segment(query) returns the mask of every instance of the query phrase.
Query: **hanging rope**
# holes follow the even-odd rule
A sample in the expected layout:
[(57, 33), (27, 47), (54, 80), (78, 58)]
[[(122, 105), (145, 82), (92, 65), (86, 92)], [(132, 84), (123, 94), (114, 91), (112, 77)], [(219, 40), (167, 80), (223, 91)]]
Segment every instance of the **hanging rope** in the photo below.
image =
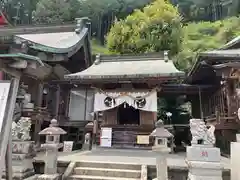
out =
[(138, 96), (136, 97), (132, 96), (129, 92), (120, 92), (120, 94), (114, 97), (115, 96), (111, 96), (107, 93), (101, 89), (93, 87), (92, 88), (94, 89), (98, 92), (103, 94), (106, 95), (106, 96), (112, 98), (110, 99), (115, 99), (119, 98), (123, 96), (127, 96), (131, 98), (136, 101), (144, 99), (149, 96), (153, 93), (157, 91), (161, 91), (161, 88), (155, 88), (151, 90), (146, 94), (142, 96)]

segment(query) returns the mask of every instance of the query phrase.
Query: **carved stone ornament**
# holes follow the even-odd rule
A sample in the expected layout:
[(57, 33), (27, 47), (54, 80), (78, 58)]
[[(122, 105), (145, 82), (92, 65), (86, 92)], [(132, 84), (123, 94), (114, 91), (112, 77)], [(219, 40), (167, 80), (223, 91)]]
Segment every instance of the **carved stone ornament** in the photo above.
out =
[(31, 119), (27, 117), (21, 117), (19, 121), (17, 123), (15, 122), (12, 123), (12, 136), (13, 140), (18, 141), (27, 141), (31, 139), (30, 135), (31, 123)]
[(85, 140), (84, 144), (90, 144), (90, 137), (91, 139), (90, 133), (86, 133), (85, 136)]
[(215, 144), (215, 136), (214, 134), (215, 128), (212, 124), (208, 129), (205, 123), (202, 119), (191, 119), (190, 122), (190, 130), (192, 135), (192, 139), (191, 143), (192, 145), (196, 144), (213, 145)]

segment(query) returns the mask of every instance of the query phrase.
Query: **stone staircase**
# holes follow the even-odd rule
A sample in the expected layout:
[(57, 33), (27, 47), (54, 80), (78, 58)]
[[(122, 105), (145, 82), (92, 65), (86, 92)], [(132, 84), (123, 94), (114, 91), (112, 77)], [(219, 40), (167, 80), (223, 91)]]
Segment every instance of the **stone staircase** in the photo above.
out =
[(119, 163), (101, 162), (77, 162), (73, 165), (72, 163), (72, 168), (71, 172), (67, 178), (65, 179), (72, 180), (140, 180), (141, 178), (141, 165), (123, 164)]

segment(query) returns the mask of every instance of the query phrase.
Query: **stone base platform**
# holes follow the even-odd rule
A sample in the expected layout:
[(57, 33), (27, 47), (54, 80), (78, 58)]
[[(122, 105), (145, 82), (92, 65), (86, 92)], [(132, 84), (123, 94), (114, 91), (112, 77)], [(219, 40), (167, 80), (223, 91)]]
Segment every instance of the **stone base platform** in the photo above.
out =
[[(114, 162), (129, 163), (146, 165), (151, 166), (155, 166), (156, 164), (156, 153), (151, 150), (140, 150), (118, 149), (109, 149), (97, 148), (91, 151), (74, 151), (69, 153), (63, 152), (59, 152), (58, 162), (61, 163), (77, 162), (84, 161), (89, 161), (110, 162)], [(186, 153), (178, 153), (176, 154), (166, 154), (167, 162), (168, 167), (171, 169), (177, 169), (188, 170), (188, 167), (185, 160), (186, 158)], [(230, 171), (230, 159), (223, 157), (221, 157), (221, 163), (223, 166), (224, 170), (229, 171)], [(35, 162), (43, 163), (45, 158), (45, 154), (43, 153), (39, 153), (34, 159)]]

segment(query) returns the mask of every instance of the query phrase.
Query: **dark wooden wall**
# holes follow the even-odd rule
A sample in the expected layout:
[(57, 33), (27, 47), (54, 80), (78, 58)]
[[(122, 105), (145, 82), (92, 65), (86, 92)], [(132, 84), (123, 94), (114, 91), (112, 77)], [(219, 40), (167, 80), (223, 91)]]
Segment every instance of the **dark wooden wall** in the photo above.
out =
[[(116, 125), (118, 124), (117, 120), (117, 116), (118, 108), (113, 108), (115, 109), (106, 110), (108, 111), (103, 112), (103, 118), (102, 125)], [(157, 113), (155, 112), (141, 111), (140, 109), (140, 125), (153, 125), (153, 127), (157, 119)]]

